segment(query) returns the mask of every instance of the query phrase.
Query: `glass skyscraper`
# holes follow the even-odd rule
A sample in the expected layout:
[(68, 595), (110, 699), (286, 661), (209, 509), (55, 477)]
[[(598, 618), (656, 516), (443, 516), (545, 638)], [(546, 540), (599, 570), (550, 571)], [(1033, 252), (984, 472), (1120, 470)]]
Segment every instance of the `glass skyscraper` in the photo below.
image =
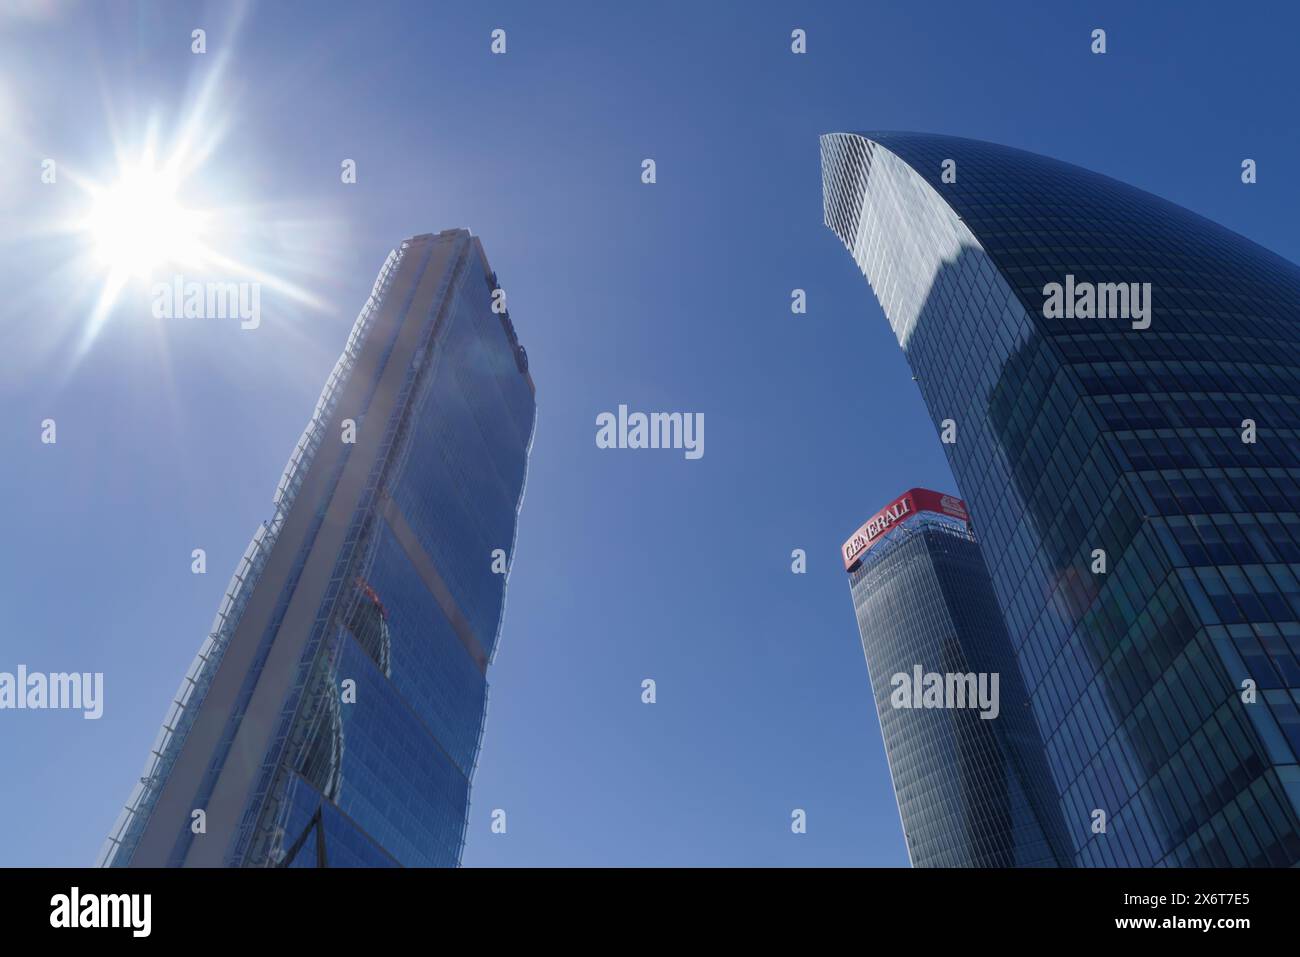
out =
[(276, 490), (274, 518), (258, 529), (229, 587), (210, 633), (176, 696), (140, 780), (100, 857), (109, 866), (454, 866), (459, 862), (487, 695), (486, 672), (497, 642), (535, 418), (534, 388), (527, 362), (479, 240), (463, 229), (407, 239), (386, 261)]
[(1221, 226), (1136, 188), (1061, 162), (978, 141), (909, 133), (829, 134), (821, 139), (825, 219), (867, 277), (911, 366), (973, 520), (1039, 731), (1075, 864), (1089, 866), (1295, 865), (1300, 862), (1300, 432), (1300, 268)]
[(868, 520), (842, 549), (910, 860), (915, 867), (1067, 867), (1073, 860), (1041, 746), (980, 550), (970, 530), (962, 501), (922, 489), (911, 489)]

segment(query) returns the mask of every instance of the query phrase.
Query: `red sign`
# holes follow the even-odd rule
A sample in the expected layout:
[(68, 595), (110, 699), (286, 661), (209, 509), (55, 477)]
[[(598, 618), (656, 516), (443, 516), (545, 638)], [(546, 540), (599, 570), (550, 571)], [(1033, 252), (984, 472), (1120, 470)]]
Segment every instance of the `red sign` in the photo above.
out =
[(842, 553), (846, 570), (852, 568), (869, 548), (886, 532), (902, 521), (918, 511), (929, 511), (965, 521), (970, 521), (964, 501), (955, 497), (925, 489), (912, 488), (874, 515), (856, 531), (852, 537), (843, 544)]

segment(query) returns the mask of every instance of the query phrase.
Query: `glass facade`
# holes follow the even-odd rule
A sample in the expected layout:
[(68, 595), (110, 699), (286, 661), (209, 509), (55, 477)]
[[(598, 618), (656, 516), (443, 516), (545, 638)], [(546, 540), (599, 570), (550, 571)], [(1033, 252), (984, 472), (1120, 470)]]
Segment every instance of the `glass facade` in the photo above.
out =
[[(874, 290), (912, 368), (936, 427), (954, 433), (943, 447), (970, 510), (1042, 740), (1075, 863), (1088, 866), (1296, 865), (1300, 860), (1300, 499), (1300, 268), (1226, 229), (1139, 189), (1055, 160), (972, 140), (908, 133), (830, 134), (821, 139), (825, 221), (846, 245)], [(1060, 318), (1044, 305), (1051, 284), (1150, 283), (1149, 325), (1119, 312), (1095, 318)]]
[[(459, 861), (487, 697), (486, 669), (496, 647), (534, 423), (534, 386), (508, 313), (491, 308), (497, 283), (478, 240), (463, 229), (409, 239), (388, 260), (279, 486), (275, 519), (258, 531), (201, 653), (180, 691), (141, 782), (105, 848), (102, 863), (111, 865), (356, 866), (455, 866)], [(191, 826), (196, 808), (206, 812), (206, 832)]]
[[(915, 867), (1066, 867), (1073, 861), (1041, 745), (979, 547), (965, 522), (914, 508), (856, 557), (847, 572), (910, 860)], [(971, 675), (960, 698), (944, 699), (941, 706), (913, 707), (925, 684), (916, 675), (942, 675), (946, 684)], [(983, 680), (990, 695), (968, 695)]]

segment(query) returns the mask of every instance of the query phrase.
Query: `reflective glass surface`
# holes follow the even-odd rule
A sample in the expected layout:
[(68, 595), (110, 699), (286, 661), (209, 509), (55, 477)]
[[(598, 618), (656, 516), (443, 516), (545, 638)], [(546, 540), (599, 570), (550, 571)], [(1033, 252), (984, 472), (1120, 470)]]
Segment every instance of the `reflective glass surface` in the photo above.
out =
[[(513, 552), (516, 517), (523, 490), (535, 408), (531, 383), (509, 317), (491, 311), (492, 277), (467, 233), (453, 233), (457, 253), (425, 322), (424, 341), (407, 370), (382, 460), (372, 464), (379, 492), (354, 520), (360, 532), (331, 636), (316, 653), (286, 752), (244, 864), (283, 863), (304, 826), (305, 795), (320, 795), (328, 855), (332, 830), (355, 831), (397, 863), (407, 866), (456, 866), (462, 850), (470, 784), (482, 729), (487, 694), (486, 673), (500, 626), (508, 558)], [(292, 866), (304, 866), (301, 849)]]
[[(840, 236), (868, 278), (903, 348), (937, 428), (951, 419), (957, 440), (943, 446), (973, 519), (1042, 738), (1076, 863), (1087, 865), (1291, 865), (1300, 862), (1300, 772), (1295, 710), (1300, 697), (1300, 523), (1294, 507), (1300, 493), (1300, 269), (1243, 237), (1153, 195), (1065, 163), (986, 143), (923, 134), (830, 134), (822, 139), (826, 223)], [(1151, 325), (1136, 329), (1130, 317), (1045, 318), (1045, 286), (1075, 283), (1150, 283)]]
[[(850, 573), (850, 584), (890, 768), (911, 861), (915, 867), (1069, 866), (1072, 858), (1034, 724), (978, 545), (966, 528), (919, 513), (889, 531)], [(913, 676), (918, 665), (922, 673), (998, 675), (996, 707), (986, 719), (976, 707), (932, 708), (894, 707), (895, 675)]]

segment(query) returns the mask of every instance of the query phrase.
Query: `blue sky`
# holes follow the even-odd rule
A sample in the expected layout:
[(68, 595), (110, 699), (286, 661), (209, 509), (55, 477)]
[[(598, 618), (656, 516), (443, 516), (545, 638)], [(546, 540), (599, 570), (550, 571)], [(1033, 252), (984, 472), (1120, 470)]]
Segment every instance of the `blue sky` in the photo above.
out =
[[(0, 635), (0, 669), (104, 671), (105, 716), (93, 722), (69, 712), (0, 712), (0, 864), (89, 864), (117, 814), (252, 531), (270, 512), (275, 483), (387, 251), (408, 235), (466, 225), (480, 236), (504, 287), (538, 387), (539, 419), (464, 856), (465, 865), (905, 865), (907, 861), (838, 546), (869, 514), (912, 485), (956, 491), (910, 374), (869, 288), (822, 220), (817, 135), (843, 129), (910, 129), (971, 136), (1038, 151), (1112, 175), (1205, 214), (1296, 261), (1295, 13), (1284, 4), (1110, 3), (745, 3), (586, 4), (252, 3), (234, 30), (228, 5), (16, 2), (0, 18), (0, 448), (0, 587), (7, 613)], [(205, 131), (223, 134), (188, 189), (236, 211), (242, 257), (312, 293), (315, 306), (268, 291), (257, 331), (220, 321), (152, 320), (125, 294), (91, 339), (85, 331), (102, 281), (83, 265), (84, 237), (56, 228), (85, 204), (73, 178), (110, 176), (114, 148), (178, 130), (217, 70)], [(597, 449), (594, 417), (618, 407), (704, 412), (706, 455)], [(1092, 28), (1107, 29), (1109, 53), (1089, 53)], [(508, 834), (490, 834), (491, 809), (507, 809)], [(790, 574), (791, 549), (808, 551), (808, 574)], [(488, 33), (505, 28), (509, 52), (493, 57)], [(1240, 162), (1258, 160), (1259, 183), (1241, 185)], [(807, 289), (808, 315), (789, 312), (793, 288)], [(808, 54), (790, 53), (790, 30), (807, 30)], [(193, 548), (207, 549), (208, 574), (190, 574)], [(807, 834), (790, 833), (791, 809), (808, 811)], [(357, 160), (358, 183), (340, 184), (342, 159)], [(194, 27), (207, 29), (208, 53), (189, 52)], [(40, 444), (43, 419), (57, 420), (58, 444)], [(657, 680), (658, 704), (640, 703), (644, 677)], [(56, 185), (39, 181), (44, 158), (59, 162)], [(639, 181), (645, 157), (657, 160), (657, 184)]]

